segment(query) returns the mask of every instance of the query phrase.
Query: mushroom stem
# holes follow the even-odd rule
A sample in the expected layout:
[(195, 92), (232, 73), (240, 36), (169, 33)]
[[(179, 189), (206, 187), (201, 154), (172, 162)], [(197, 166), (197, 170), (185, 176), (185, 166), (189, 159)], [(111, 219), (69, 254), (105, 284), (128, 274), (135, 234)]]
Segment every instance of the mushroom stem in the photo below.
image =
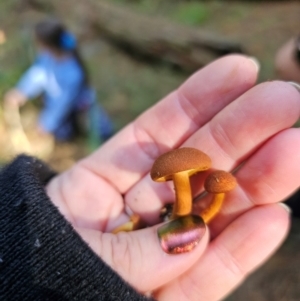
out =
[(174, 206), (171, 218), (173, 219), (174, 218), (187, 215), (191, 213), (192, 209), (192, 199), (190, 181), (188, 172), (180, 172), (173, 175), (174, 186), (176, 195), (175, 205)]
[(119, 226), (112, 231), (113, 234), (116, 234), (122, 231), (127, 232), (128, 232), (139, 229), (142, 225), (142, 223), (141, 219), (137, 214), (134, 214), (130, 217), (130, 221)]
[(132, 221), (130, 221), (126, 223), (121, 225), (113, 230), (112, 233), (115, 234), (116, 234), (122, 231), (127, 232), (129, 232), (133, 230), (134, 225)]
[(208, 208), (207, 208), (203, 211), (200, 214), (203, 219), (205, 223), (207, 223), (212, 220), (215, 215), (219, 212), (222, 206), (225, 194), (226, 193), (215, 193), (217, 194), (213, 194), (213, 198)]

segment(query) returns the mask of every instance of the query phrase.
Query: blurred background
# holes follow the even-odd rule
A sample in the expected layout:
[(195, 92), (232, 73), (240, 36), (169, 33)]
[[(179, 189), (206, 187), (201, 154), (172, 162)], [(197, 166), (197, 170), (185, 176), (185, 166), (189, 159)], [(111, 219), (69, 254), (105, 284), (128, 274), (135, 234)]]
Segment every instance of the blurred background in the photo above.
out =
[[(280, 76), (275, 66), (275, 59), (282, 46), (300, 33), (299, 27), (300, 5), (299, 1), (220, 1), (158, 0), (112, 0), (108, 1), (92, 0), (7, 0), (0, 2), (0, 95), (2, 99), (8, 90), (15, 86), (23, 73), (32, 63), (35, 57), (35, 48), (32, 34), (34, 25), (39, 21), (51, 16), (57, 17), (64, 22), (77, 38), (82, 56), (88, 69), (91, 85), (96, 89), (98, 101), (108, 113), (113, 122), (116, 132), (179, 85), (194, 71), (220, 56), (230, 53), (243, 53), (257, 58), (261, 66), (259, 82), (276, 79)], [(36, 138), (36, 121), (42, 105), (39, 98), (25, 104), (20, 110), (20, 114), (5, 119), (6, 111), (2, 108), (0, 112), (0, 164), (7, 162), (28, 142), (35, 145), (35, 154), (46, 160), (56, 171), (63, 171), (96, 148), (100, 142), (91, 135), (64, 142)], [(278, 253), (226, 300), (267, 301), (300, 300), (300, 288), (296, 288), (300, 280), (300, 226), (298, 220), (294, 219), (290, 236)]]

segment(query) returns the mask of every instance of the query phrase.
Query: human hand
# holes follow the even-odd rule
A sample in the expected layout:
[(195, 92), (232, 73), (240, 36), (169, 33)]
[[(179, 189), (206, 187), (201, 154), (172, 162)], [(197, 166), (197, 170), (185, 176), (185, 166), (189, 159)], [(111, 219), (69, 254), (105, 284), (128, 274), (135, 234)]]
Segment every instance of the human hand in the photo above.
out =
[[(289, 213), (276, 203), (288, 196), (299, 185), (300, 163), (300, 130), (290, 128), (300, 116), (300, 94), (293, 86), (282, 82), (267, 82), (254, 87), (257, 75), (257, 69), (253, 61), (245, 57), (233, 55), (225, 57), (207, 66), (191, 77), (178, 89), (126, 127), (97, 151), (81, 161), (71, 169), (54, 178), (48, 185), (47, 192), (53, 202), (95, 252), (123, 278), (142, 293), (151, 292), (157, 300), (213, 301), (221, 299), (235, 287), (252, 271), (270, 256), (286, 236), (289, 225)], [(160, 208), (174, 200), (174, 190), (166, 184), (152, 182), (148, 174), (155, 159), (162, 153), (182, 146), (188, 146), (202, 150), (211, 157), (213, 168), (231, 171), (244, 162), (235, 175), (239, 186), (227, 195), (222, 210), (209, 225), (209, 229), (194, 251), (178, 255), (169, 255), (163, 252), (157, 234)], [(114, 235), (109, 232), (130, 219), (127, 208), (140, 215), (149, 227), (141, 230)], [(204, 175), (200, 174), (192, 180), (194, 196), (201, 193)]]
[(14, 88), (10, 90), (4, 95), (4, 105), (10, 107), (18, 107), (23, 105), (26, 101), (26, 96), (24, 95), (18, 90)]

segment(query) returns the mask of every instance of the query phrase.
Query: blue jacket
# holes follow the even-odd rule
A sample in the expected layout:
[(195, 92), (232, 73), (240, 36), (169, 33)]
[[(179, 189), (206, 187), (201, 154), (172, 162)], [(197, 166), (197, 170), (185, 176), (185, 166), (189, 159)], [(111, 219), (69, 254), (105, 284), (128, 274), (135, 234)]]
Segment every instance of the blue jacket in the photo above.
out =
[[(83, 72), (76, 59), (71, 56), (63, 58), (60, 60), (56, 58), (48, 52), (41, 52), (38, 56), (35, 62), (26, 72), (18, 83), (16, 88), (21, 92), (29, 99), (31, 99), (43, 94), (44, 103), (44, 107), (40, 115), (39, 122), (43, 129), (48, 132), (55, 134), (56, 132), (65, 130), (66, 137), (71, 130), (66, 119), (69, 117), (72, 112), (88, 108), (95, 105), (96, 102), (95, 91), (83, 85), (84, 76)], [(102, 108), (97, 105), (99, 113), (98, 114), (100, 131), (108, 132), (112, 131), (112, 125), (107, 115)]]

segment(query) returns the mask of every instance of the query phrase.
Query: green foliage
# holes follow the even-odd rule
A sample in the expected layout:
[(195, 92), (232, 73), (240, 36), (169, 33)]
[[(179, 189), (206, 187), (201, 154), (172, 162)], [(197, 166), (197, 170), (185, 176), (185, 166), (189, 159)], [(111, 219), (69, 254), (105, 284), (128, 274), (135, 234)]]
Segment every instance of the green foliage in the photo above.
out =
[(179, 5), (177, 7), (174, 13), (173, 14), (173, 19), (178, 21), (184, 24), (191, 25), (200, 25), (204, 23), (210, 16), (210, 12), (207, 5), (204, 4), (200, 2), (186, 2)]
[(15, 85), (24, 70), (28, 67), (31, 62), (33, 57), (32, 48), (32, 43), (29, 32), (25, 29), (16, 28), (16, 21), (15, 17), (18, 10), (18, 6), (22, 4), (22, 0), (11, 0), (9, 1), (0, 1), (0, 18), (1, 22), (0, 26), (0, 30), (4, 31), (6, 39), (5, 43), (0, 45), (0, 59), (1, 63), (0, 74), (0, 102), (4, 93)]
[(160, 15), (166, 17), (183, 24), (190, 25), (201, 25), (210, 17), (211, 13), (209, 8), (210, 6), (204, 1), (195, 1), (165, 0), (113, 0), (117, 3), (125, 5), (143, 13), (150, 15)]
[(0, 58), (1, 62), (0, 75), (0, 96), (1, 98), (6, 91), (14, 86), (24, 71), (29, 65), (31, 61), (31, 50), (30, 46), (28, 42), (28, 38), (21, 34), (19, 35), (12, 35), (7, 37), (6, 43), (0, 46)]

